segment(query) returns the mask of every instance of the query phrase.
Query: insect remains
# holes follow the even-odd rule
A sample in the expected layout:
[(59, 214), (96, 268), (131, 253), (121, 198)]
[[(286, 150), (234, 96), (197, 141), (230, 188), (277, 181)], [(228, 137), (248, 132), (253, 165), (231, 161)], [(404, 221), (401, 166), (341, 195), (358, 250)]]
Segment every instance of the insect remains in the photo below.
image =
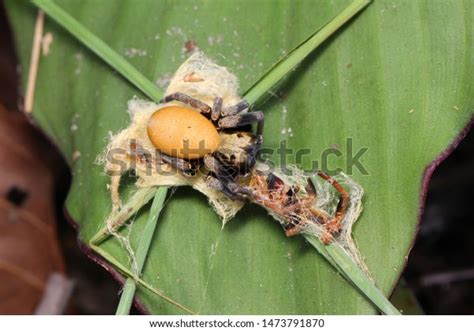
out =
[(299, 234), (309, 222), (321, 225), (324, 229), (324, 233), (321, 237), (322, 242), (326, 244), (331, 243), (333, 235), (337, 235), (340, 231), (342, 226), (342, 221), (346, 214), (349, 203), (349, 194), (338, 182), (325, 173), (320, 171), (316, 174), (332, 185), (340, 194), (335, 213), (333, 216), (326, 211), (316, 206), (317, 198), (317, 191), (312, 180), (308, 178), (304, 187), (295, 184), (291, 185), (286, 184), (282, 179), (273, 173), (266, 175), (263, 172), (256, 170), (249, 184), (252, 189), (252, 202), (259, 204), (271, 212), (280, 219), (287, 236), (294, 236)]
[(332, 243), (341, 247), (359, 266), (368, 275), (370, 275), (352, 237), (352, 227), (357, 220), (362, 210), (362, 204), (363, 188), (342, 172), (332, 178), (322, 171), (314, 174), (309, 174), (295, 167), (288, 167), (284, 169), (273, 169), (262, 162), (257, 162), (250, 178), (245, 186), (251, 193), (248, 198), (251, 202), (259, 205), (266, 209), (271, 216), (281, 224), (287, 236), (293, 236), (301, 234), (314, 236), (320, 239), (323, 244), (328, 244)]

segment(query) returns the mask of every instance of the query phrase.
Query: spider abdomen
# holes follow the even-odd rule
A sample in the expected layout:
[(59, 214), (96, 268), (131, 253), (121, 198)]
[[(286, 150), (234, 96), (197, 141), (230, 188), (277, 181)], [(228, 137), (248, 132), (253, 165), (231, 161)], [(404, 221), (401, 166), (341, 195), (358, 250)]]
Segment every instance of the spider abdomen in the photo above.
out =
[(198, 159), (217, 150), (220, 143), (219, 133), (213, 124), (207, 118), (196, 111), (182, 106), (169, 106), (160, 109), (153, 114), (148, 123), (147, 133), (150, 140), (157, 149), (166, 154), (175, 157), (185, 159)]

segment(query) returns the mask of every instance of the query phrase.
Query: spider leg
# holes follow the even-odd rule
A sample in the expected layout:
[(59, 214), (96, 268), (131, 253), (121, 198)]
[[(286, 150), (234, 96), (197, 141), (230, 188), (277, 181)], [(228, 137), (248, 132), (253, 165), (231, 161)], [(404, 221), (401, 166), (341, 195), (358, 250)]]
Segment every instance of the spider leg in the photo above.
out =
[(221, 115), (222, 110), (222, 106), (223, 100), (221, 97), (217, 97), (214, 99), (214, 103), (211, 112), (211, 118), (213, 121), (217, 121)]
[(340, 199), (337, 206), (335, 216), (331, 219), (327, 220), (326, 225), (327, 230), (331, 234), (339, 232), (341, 228), (341, 224), (346, 214), (350, 199), (349, 198), (349, 193), (334, 179), (322, 171), (318, 171), (316, 174), (328, 182), (341, 194)]
[(215, 177), (211, 175), (208, 175), (206, 179), (206, 182), (207, 186), (218, 191), (220, 191), (224, 192), (224, 184)]
[(257, 137), (261, 137), (260, 138), (263, 142), (263, 137), (264, 121), (263, 112), (261, 118), (258, 122), (257, 120), (257, 128), (256, 133)]
[(229, 181), (223, 184), (231, 193), (231, 196), (235, 199), (241, 200), (245, 200), (247, 198), (251, 195), (251, 191), (248, 189), (242, 187), (233, 181)]
[(244, 188), (235, 183), (233, 174), (229, 173), (223, 165), (218, 159), (211, 155), (206, 155), (204, 158), (204, 163), (205, 167), (209, 170), (211, 174), (207, 177), (206, 181), (209, 186), (217, 190), (221, 191), (227, 196), (232, 199), (244, 200), (246, 198), (250, 196), (250, 190)]
[(217, 158), (209, 154), (204, 156), (204, 164), (209, 171), (213, 173), (220, 179), (224, 179), (228, 180), (233, 178), (235, 174), (229, 172)]
[(196, 172), (196, 167), (191, 163), (185, 160), (178, 158), (172, 157), (168, 155), (161, 153), (161, 159), (165, 162), (182, 171), (184, 176), (189, 177), (194, 176)]
[(251, 170), (254, 167), (257, 160), (257, 156), (264, 138), (260, 135), (256, 135), (254, 142), (248, 147), (246, 151), (248, 155), (247, 160), (246, 158), (245, 171), (247, 172)]
[(240, 102), (235, 105), (227, 107), (223, 109), (222, 110), (222, 116), (224, 117), (228, 116), (235, 115), (246, 109), (250, 107), (249, 103), (245, 100), (241, 100)]
[(206, 184), (211, 188), (224, 193), (227, 197), (233, 200), (244, 200), (250, 196), (251, 192), (246, 189), (241, 187), (236, 183), (231, 181), (221, 180), (211, 175), (206, 178)]
[(201, 101), (183, 93), (179, 92), (176, 92), (166, 96), (162, 99), (161, 98), (160, 103), (165, 103), (173, 101), (178, 101), (182, 103), (190, 106), (195, 109), (199, 110), (202, 114), (203, 113), (207, 114), (211, 112), (211, 107), (205, 103)]
[(263, 126), (264, 116), (263, 112), (259, 111), (254, 111), (256, 112), (252, 112), (239, 115), (232, 115), (221, 118), (218, 122), (218, 126), (224, 129), (229, 128), (233, 128), (243, 126), (257, 122), (258, 124), (257, 131), (257, 135), (261, 135), (263, 131)]

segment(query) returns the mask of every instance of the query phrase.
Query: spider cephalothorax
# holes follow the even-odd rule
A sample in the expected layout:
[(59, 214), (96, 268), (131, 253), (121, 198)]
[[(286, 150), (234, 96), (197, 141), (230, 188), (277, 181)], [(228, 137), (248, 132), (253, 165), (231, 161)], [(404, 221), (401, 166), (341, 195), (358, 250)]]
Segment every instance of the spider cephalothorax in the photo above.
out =
[[(244, 112), (250, 107), (244, 99), (232, 106), (222, 107), (222, 97), (215, 97), (212, 107), (195, 98), (180, 92), (176, 92), (167, 96), (161, 100), (162, 104), (168, 105), (156, 111), (150, 118), (147, 129), (150, 140), (160, 152), (162, 161), (181, 171), (184, 176), (194, 176), (203, 165), (208, 175), (206, 181), (209, 186), (221, 191), (232, 199), (243, 198), (243, 193), (235, 182), (236, 177), (248, 174), (256, 162), (256, 157), (262, 141), (263, 119), (263, 113), (259, 111), (251, 112)], [(257, 134), (236, 130), (253, 123), (257, 123)]]

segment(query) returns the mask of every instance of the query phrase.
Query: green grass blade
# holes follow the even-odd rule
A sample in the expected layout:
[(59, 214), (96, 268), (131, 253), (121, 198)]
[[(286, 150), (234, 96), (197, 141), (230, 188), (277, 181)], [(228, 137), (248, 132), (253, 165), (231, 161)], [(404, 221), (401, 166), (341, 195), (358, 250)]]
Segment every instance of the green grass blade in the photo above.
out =
[(127, 278), (123, 286), (122, 290), (122, 294), (121, 294), (119, 303), (116, 310), (116, 315), (127, 315), (131, 312), (130, 311), (132, 305), (136, 290), (136, 285), (137, 287), (135, 280), (132, 278)]
[(335, 32), (369, 4), (372, 0), (356, 0), (351, 3), (335, 17), (296, 47), (285, 57), (278, 62), (265, 74), (244, 94), (247, 101), (252, 105), (268, 94), (275, 85), (279, 82), (305, 58)]
[(163, 292), (155, 288), (151, 285), (140, 278), (134, 279), (133, 272), (124, 265), (112, 255), (108, 252), (97, 245), (91, 244), (91, 248), (101, 256), (107, 261), (113, 265), (120, 272), (131, 279), (133, 279), (140, 285), (144, 288), (148, 290), (169, 303), (183, 311), (190, 314), (197, 314), (187, 307), (165, 295)]
[(339, 245), (335, 244), (323, 245), (317, 237), (308, 235), (304, 235), (305, 239), (337, 269), (341, 274), (344, 277), (357, 288), (383, 313), (389, 315), (401, 315), (400, 311), (394, 307), (381, 291), (367, 276), (354, 261)]
[[(127, 202), (115, 216), (113, 220), (108, 220), (113, 226), (113, 230), (117, 230), (131, 218), (135, 214), (140, 210), (142, 206), (148, 203), (155, 195), (157, 189), (154, 187), (148, 187), (144, 188), (140, 188), (131, 196)], [(96, 245), (100, 244), (108, 238), (111, 234), (108, 226), (103, 226), (92, 238), (90, 242)]]
[(54, 20), (107, 63), (115, 70), (121, 74), (128, 80), (145, 94), (153, 100), (157, 102), (162, 98), (163, 92), (140, 72), (127, 61), (104, 42), (51, 0), (32, 0), (33, 3), (40, 8), (50, 17)]
[[(147, 254), (155, 231), (159, 216), (164, 204), (168, 189), (165, 187), (159, 187), (155, 194), (149, 215), (149, 217), (146, 225), (142, 232), (141, 239), (135, 254), (136, 268), (136, 278), (140, 278), (140, 274), (144, 265)], [(128, 315), (132, 304), (136, 289), (136, 281), (132, 278), (128, 278), (125, 283), (118, 307), (116, 311), (116, 315)]]

